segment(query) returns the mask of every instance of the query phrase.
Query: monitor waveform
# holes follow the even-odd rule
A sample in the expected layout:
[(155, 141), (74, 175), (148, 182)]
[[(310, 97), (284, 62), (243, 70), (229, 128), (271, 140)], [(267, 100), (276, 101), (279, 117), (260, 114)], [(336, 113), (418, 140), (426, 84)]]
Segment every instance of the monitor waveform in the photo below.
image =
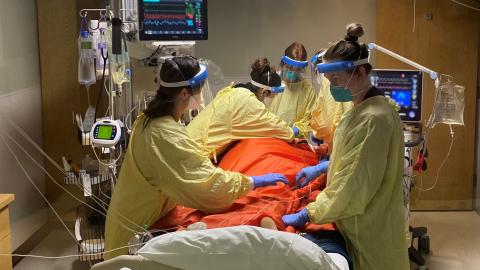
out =
[(186, 14), (157, 14), (147, 13), (143, 16), (145, 16), (145, 19), (156, 20), (184, 20), (186, 16), (184, 15)]
[(172, 26), (173, 25), (179, 26), (177, 25), (186, 25), (188, 24), (184, 21), (180, 21), (162, 20), (152, 20), (146, 19), (145, 21), (144, 19), (144, 24), (147, 25), (153, 25), (157, 26), (166, 25)]

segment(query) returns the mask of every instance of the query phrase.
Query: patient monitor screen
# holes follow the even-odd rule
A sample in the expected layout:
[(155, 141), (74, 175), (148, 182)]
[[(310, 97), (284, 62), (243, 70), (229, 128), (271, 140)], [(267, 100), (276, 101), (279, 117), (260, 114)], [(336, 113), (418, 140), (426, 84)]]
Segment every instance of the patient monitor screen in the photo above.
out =
[(138, 0), (139, 20), (142, 27), (140, 33), (140, 40), (205, 40), (208, 38), (207, 23), (207, 0)]
[(372, 70), (371, 75), (371, 83), (380, 90), (384, 92), (385, 95), (393, 99), (400, 108), (399, 114), (403, 122), (418, 122), (421, 120), (422, 88), (422, 71), (398, 70)]
[(101, 125), (98, 128), (98, 133), (97, 138), (100, 139), (108, 140), (111, 139), (113, 130), (113, 126)]

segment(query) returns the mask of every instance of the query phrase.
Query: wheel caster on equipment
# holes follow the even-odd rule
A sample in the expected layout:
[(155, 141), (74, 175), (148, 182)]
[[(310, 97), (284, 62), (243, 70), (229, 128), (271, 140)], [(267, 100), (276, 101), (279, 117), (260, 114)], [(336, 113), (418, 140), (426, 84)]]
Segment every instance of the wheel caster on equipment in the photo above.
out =
[(418, 248), (420, 253), (427, 254), (431, 253), (430, 252), (430, 239), (428, 235), (424, 235), (419, 238)]

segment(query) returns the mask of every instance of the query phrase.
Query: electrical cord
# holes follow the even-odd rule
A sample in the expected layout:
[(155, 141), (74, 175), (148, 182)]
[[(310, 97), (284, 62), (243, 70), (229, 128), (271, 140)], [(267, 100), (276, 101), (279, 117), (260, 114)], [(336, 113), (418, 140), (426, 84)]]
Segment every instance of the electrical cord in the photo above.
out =
[(430, 191), (434, 189), (438, 183), (440, 172), (446, 163), (446, 162), (450, 156), (454, 142), (454, 132), (452, 126), (453, 125), (449, 125), (451, 138), (451, 141), (448, 152), (437, 171), (435, 180), (433, 184), (429, 187), (425, 189), (423, 187), (423, 179), (421, 176), (421, 183), (420, 187), (416, 187), (416, 189), (420, 190), (422, 192)]
[(465, 7), (469, 8), (473, 10), (478, 11), (480, 12), (480, 9), (466, 4), (458, 1), (456, 0), (451, 0), (452, 2)]
[(102, 80), (100, 85), (101, 89), (100, 88), (99, 94), (96, 105), (95, 110), (95, 122), (97, 118), (97, 113), (99, 106), (103, 90), (103, 88), (105, 84), (105, 75), (107, 63), (108, 57), (108, 50), (105, 57), (104, 54), (104, 50), (102, 47), (101, 51), (101, 55), (104, 62), (104, 64), (102, 74)]

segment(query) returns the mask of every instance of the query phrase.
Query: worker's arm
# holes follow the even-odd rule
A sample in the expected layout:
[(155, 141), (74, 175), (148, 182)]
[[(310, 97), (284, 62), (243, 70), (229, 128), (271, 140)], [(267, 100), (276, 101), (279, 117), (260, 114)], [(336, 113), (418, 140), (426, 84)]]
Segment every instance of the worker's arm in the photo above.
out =
[(308, 82), (304, 82), (304, 89), (301, 89), (306, 95), (304, 111), (297, 112), (297, 118), (294, 124), (300, 130), (300, 134), (304, 135), (304, 138), (308, 138), (311, 130), (311, 126), (312, 114), (314, 110), (317, 97), (314, 91), (312, 85)]
[(235, 200), (249, 192), (253, 187), (252, 179), (239, 173), (226, 171), (215, 167), (207, 157), (203, 155), (197, 144), (187, 135), (185, 130), (184, 134), (175, 134), (174, 141), (166, 141), (164, 137), (154, 134), (151, 136), (158, 136), (152, 140), (160, 142), (152, 146), (152, 151), (149, 151), (149, 157), (153, 165), (156, 168), (158, 177), (156, 177), (153, 184), (163, 193), (183, 205), (201, 210), (207, 212), (216, 212), (223, 211), (229, 208)]
[(281, 139), (287, 141), (291, 141), (294, 137), (294, 133), (291, 127), (285, 122), (266, 108), (263, 103), (258, 100), (251, 92), (237, 90), (236, 95), (232, 96), (231, 105), (232, 126), (231, 131), (232, 138), (235, 140), (249, 138), (256, 138), (269, 137)]
[(353, 130), (345, 131), (351, 134), (347, 141), (346, 145), (338, 145), (342, 150), (337, 152), (343, 156), (337, 156), (330, 163), (330, 168), (328, 173), (332, 174), (329, 179), (329, 184), (317, 197), (315, 202), (311, 203), (307, 206), (309, 216), (311, 221), (318, 224), (331, 223), (343, 219), (363, 214), (368, 205), (378, 190), (382, 183), (386, 168), (387, 158), (389, 150), (389, 144), (392, 128), (385, 124), (386, 120), (376, 119), (373, 115), (360, 122)]

